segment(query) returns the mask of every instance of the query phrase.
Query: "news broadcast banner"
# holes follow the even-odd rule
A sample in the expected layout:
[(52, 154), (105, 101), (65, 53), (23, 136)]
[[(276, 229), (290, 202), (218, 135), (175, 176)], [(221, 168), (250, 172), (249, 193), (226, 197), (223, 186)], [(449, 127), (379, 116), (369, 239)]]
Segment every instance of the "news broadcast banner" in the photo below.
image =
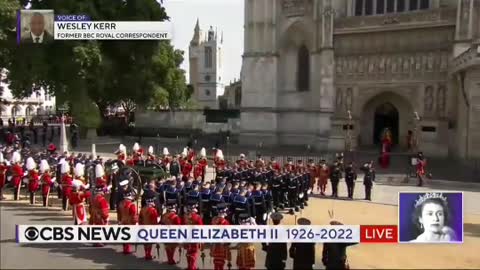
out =
[(178, 225), (171, 226), (165, 225), (142, 226), (138, 225), (125, 226), (119, 225), (99, 226), (89, 225), (17, 225), (16, 232), (16, 243), (40, 244), (51, 243), (169, 243), (281, 243), (372, 243), (398, 243), (397, 225), (375, 225), (311, 226), (250, 226), (246, 225), (240, 226), (220, 226), (208, 225), (204, 226)]
[(73, 15), (55, 14), (53, 10), (20, 10), (17, 15), (17, 35), (18, 43), (48, 43), (50, 36), (52, 40), (172, 40), (173, 28), (171, 22), (149, 21), (92, 21), (88, 15)]

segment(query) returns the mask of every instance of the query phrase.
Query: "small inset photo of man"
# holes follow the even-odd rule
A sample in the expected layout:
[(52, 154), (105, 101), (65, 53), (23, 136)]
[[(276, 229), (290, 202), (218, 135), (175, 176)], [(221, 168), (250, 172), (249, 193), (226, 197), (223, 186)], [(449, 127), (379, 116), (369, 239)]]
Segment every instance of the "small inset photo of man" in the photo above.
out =
[(20, 13), (21, 39), (21, 43), (51, 43), (54, 39), (54, 10), (21, 10)]

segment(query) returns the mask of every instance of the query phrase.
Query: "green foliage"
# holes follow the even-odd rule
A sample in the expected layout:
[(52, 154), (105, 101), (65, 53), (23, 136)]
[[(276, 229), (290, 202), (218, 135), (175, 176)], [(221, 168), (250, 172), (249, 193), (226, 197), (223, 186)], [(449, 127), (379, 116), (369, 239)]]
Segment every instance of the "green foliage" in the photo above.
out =
[(97, 106), (93, 102), (93, 101), (83, 94), (83, 95), (79, 94), (76, 101), (71, 103), (71, 113), (74, 118), (76, 123), (82, 128), (98, 128), (101, 123), (101, 119), (99, 110)]

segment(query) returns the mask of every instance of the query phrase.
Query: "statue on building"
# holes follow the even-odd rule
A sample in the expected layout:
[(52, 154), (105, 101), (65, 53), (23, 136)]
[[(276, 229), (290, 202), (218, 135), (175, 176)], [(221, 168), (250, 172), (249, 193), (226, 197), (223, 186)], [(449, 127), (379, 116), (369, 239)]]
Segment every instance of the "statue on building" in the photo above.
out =
[(208, 32), (208, 40), (209, 42), (215, 39), (215, 32), (212, 25), (211, 27), (210, 25), (210, 28)]

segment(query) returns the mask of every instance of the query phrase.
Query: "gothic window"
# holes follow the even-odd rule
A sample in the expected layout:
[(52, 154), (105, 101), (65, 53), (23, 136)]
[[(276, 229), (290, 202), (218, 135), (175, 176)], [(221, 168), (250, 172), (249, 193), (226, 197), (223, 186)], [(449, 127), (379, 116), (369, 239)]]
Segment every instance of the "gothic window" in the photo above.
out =
[(363, 0), (356, 0), (355, 5), (355, 16), (359, 16), (363, 15)]
[(299, 48), (298, 52), (297, 67), (297, 90), (300, 91), (308, 91), (309, 89), (309, 83), (310, 78), (309, 74), (310, 70), (310, 55), (308, 49), (305, 45), (303, 45)]
[(385, 0), (377, 0), (376, 5), (376, 14), (382, 14), (384, 13), (385, 5)]
[(365, 0), (365, 15), (372, 15), (373, 13), (373, 0)]
[(211, 68), (212, 66), (212, 48), (210, 47), (205, 47), (205, 67), (207, 68)]

